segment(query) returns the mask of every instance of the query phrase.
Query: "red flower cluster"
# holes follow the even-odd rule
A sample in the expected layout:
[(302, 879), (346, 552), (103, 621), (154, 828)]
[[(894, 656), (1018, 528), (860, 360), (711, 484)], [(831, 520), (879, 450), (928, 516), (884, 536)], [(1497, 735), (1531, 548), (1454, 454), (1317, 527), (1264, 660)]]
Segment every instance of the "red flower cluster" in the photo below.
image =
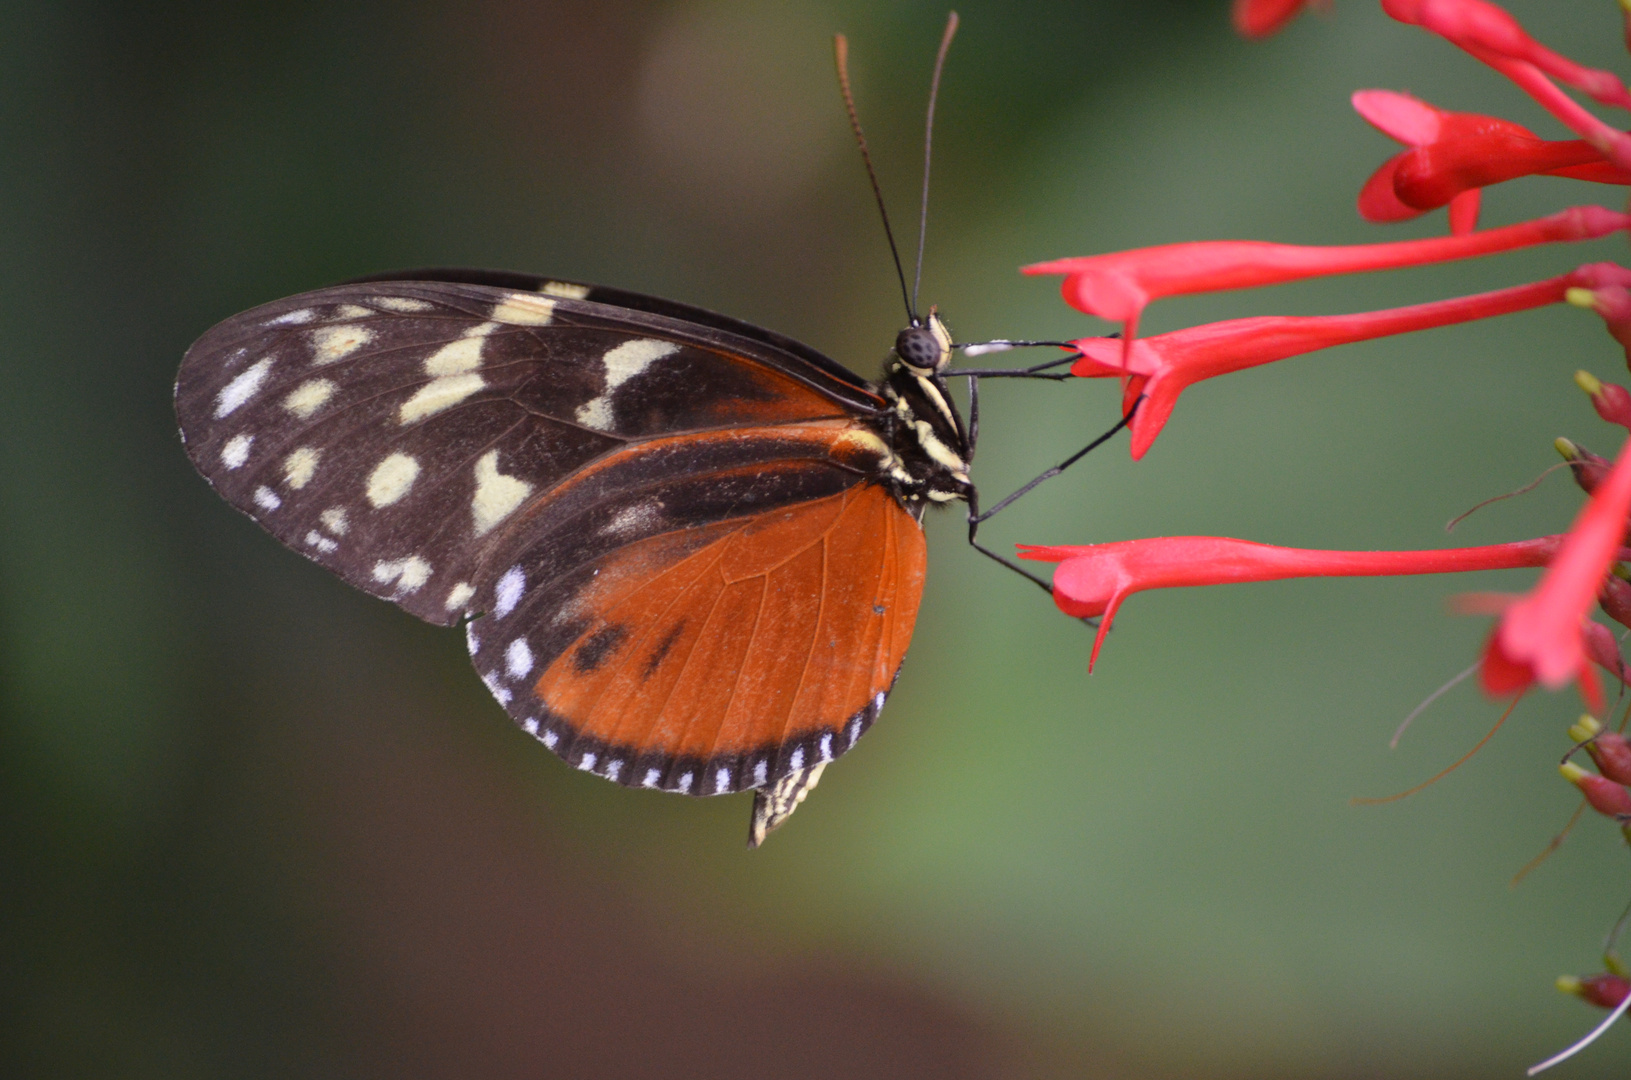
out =
[[(1537, 245), (1593, 239), (1631, 230), (1631, 215), (1592, 205), (1577, 206), (1536, 220), (1477, 231), (1477, 194), (1490, 183), (1539, 172), (1602, 183), (1631, 183), (1631, 139), (1577, 106), (1552, 80), (1560, 80), (1604, 104), (1631, 109), (1631, 93), (1613, 74), (1582, 67), (1536, 43), (1508, 13), (1484, 0), (1382, 0), (1388, 14), (1441, 35), (1510, 78), (1583, 138), (1552, 144), (1501, 118), (1446, 112), (1403, 94), (1370, 89), (1353, 95), (1359, 114), (1409, 148), (1385, 163), (1362, 188), (1360, 209), (1372, 221), (1396, 221), (1450, 204), (1456, 236), (1342, 247), (1311, 247), (1250, 241), (1194, 242), (1050, 261), (1024, 268), (1028, 274), (1063, 274), (1063, 297), (1072, 307), (1122, 324), (1122, 339), (1085, 338), (1075, 342), (1074, 375), (1121, 379), (1124, 412), (1132, 412), (1132, 455), (1141, 458), (1158, 437), (1185, 389), (1205, 379), (1346, 343), (1487, 318), (1563, 301), (1596, 311), (1631, 358), (1631, 270), (1612, 263), (1587, 264), (1564, 275), (1511, 288), (1389, 310), (1321, 317), (1263, 317), (1224, 321), (1142, 339), (1136, 333), (1143, 308), (1163, 297), (1461, 260)], [(1619, 556), (1631, 505), (1631, 444), (1629, 440), (1614, 462), (1570, 458), (1591, 497), (1567, 535), (1477, 549), (1384, 553), (1293, 550), (1216, 537), (1163, 538), (1096, 545), (1023, 546), (1024, 558), (1060, 563), (1053, 585), (1058, 606), (1075, 616), (1103, 615), (1093, 657), (1123, 600), (1142, 589), (1313, 576), (1435, 573), (1520, 566), (1546, 567), (1533, 591), (1504, 603), (1481, 664), (1482, 685), (1493, 695), (1519, 694), (1537, 682), (1554, 689), (1574, 680), (1593, 708), (1603, 701), (1591, 661), (1618, 675), (1621, 667), (1611, 633), (1588, 616)], [(1254, 35), (1273, 31), (1303, 5), (1260, 1), (1235, 4), (1236, 23)], [(1581, 380), (1603, 418), (1631, 427), (1631, 393), (1583, 374)], [(1604, 600), (1603, 609), (1615, 619), (1631, 619), (1631, 606)]]
[[(1631, 231), (1631, 214), (1586, 204), (1531, 221), (1478, 230), (1482, 188), (1521, 176), (1542, 174), (1602, 185), (1631, 185), (1631, 135), (1599, 119), (1561, 88), (1569, 87), (1603, 106), (1631, 111), (1631, 91), (1612, 73), (1583, 67), (1539, 44), (1502, 8), (1485, 0), (1380, 0), (1387, 15), (1440, 36), (1511, 80), (1578, 138), (1553, 142), (1502, 118), (1443, 110), (1401, 92), (1362, 89), (1351, 100), (1360, 116), (1403, 146), (1362, 184), (1357, 209), (1368, 222), (1397, 222), (1447, 206), (1451, 236), (1342, 247), (1310, 247), (1250, 241), (1184, 243), (1046, 262), (1024, 268), (1028, 274), (1062, 274), (1064, 301), (1081, 311), (1122, 324), (1121, 340), (1093, 336), (1074, 342), (1073, 375), (1121, 380), (1135, 460), (1150, 450), (1186, 389), (1206, 379), (1339, 345), (1565, 303), (1597, 312), (1631, 364), (1631, 269), (1612, 263), (1587, 264), (1563, 275), (1505, 289), (1388, 310), (1317, 317), (1261, 317), (1224, 321), (1142, 339), (1136, 335), (1144, 307), (1164, 297), (1276, 284), (1316, 277), (1452, 262), (1542, 244), (1567, 243)], [(1591, 617), (1594, 605), (1614, 621), (1631, 628), (1631, 584), (1621, 577), (1631, 523), (1631, 442), (1629, 437), (1611, 462), (1562, 439), (1556, 443), (1588, 499), (1567, 533), (1479, 548), (1397, 552), (1309, 551), (1216, 537), (1169, 537), (1091, 545), (1021, 546), (1022, 558), (1058, 563), (1052, 583), (1057, 606), (1072, 616), (1101, 618), (1092, 661), (1124, 600), (1141, 590), (1299, 577), (1417, 574), (1520, 567), (1544, 567), (1539, 583), (1522, 596), (1480, 597), (1472, 607), (1497, 616), (1479, 664), (1482, 686), (1491, 696), (1515, 698), (1537, 683), (1555, 689), (1573, 681), (1594, 712), (1605, 705), (1594, 665), (1625, 683), (1625, 666), (1613, 631)], [(1631, 823), (1631, 748), (1622, 737), (1583, 720), (1572, 732), (1598, 765), (1596, 774), (1566, 762), (1563, 773), (1598, 811)], [(1246, 36), (1266, 36), (1296, 17), (1307, 0), (1234, 0), (1234, 23)], [(1631, 984), (1620, 970), (1586, 979), (1568, 978), (1558, 985), (1614, 1012), (1604, 1027), (1631, 1006)], [(1575, 378), (1603, 419), (1631, 430), (1631, 392), (1580, 371)], [(1631, 44), (1631, 0), (1621, 1)], [(1535, 1071), (1581, 1049), (1594, 1034)]]

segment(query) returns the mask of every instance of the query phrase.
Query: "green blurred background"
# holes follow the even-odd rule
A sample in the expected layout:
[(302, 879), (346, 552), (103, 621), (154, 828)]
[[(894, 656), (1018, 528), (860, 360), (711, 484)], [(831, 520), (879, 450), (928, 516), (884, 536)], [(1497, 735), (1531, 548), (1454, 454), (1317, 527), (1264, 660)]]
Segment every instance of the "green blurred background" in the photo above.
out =
[[(883, 720), (762, 851), (742, 850), (748, 802), (637, 794), (568, 769), (508, 722), (469, 669), (460, 640), (356, 593), (287, 552), (214, 497), (189, 466), (174, 434), (169, 387), (182, 350), (210, 324), (250, 305), (358, 274), (428, 264), (493, 266), (602, 282), (707, 306), (790, 333), (870, 374), (902, 322), (888, 260), (832, 80), (829, 34), (848, 32), (860, 107), (899, 222), (913, 217), (926, 82), (945, 8), (925, 2), (6, 3), (0, 6), (0, 373), (0, 1073), (33, 1077), (1508, 1077), (1584, 1032), (1600, 1015), (1550, 988), (1557, 973), (1588, 971), (1629, 890), (1623, 847), (1597, 818), (1517, 891), (1506, 884), (1576, 805), (1554, 768), (1578, 704), (1570, 694), (1534, 696), (1486, 751), (1454, 777), (1398, 805), (1355, 809), (1348, 798), (1407, 788), (1470, 747), (1498, 710), (1466, 686), (1447, 696), (1391, 754), (1386, 739), (1415, 703), (1475, 657), (1485, 623), (1446, 615), (1444, 597), (1469, 588), (1521, 588), (1533, 577), (1308, 582), (1143, 594), (1128, 604), (1091, 679), (1088, 632), (962, 544), (955, 511), (931, 521), (932, 569), (915, 645)], [(1353, 88), (1388, 87), (1562, 133), (1501, 80), (1455, 50), (1351, 0), (1260, 45), (1230, 35), (1224, 0), (967, 2), (943, 90), (925, 290), (964, 339), (1098, 332), (1020, 263), (1202, 237), (1338, 243), (1441, 233), (1443, 215), (1384, 231), (1357, 221), (1352, 196), (1392, 146), (1351, 114)], [(1300, 359), (1194, 388), (1144, 463), (1114, 443), (992, 525), (992, 542), (1083, 542), (1193, 532), (1333, 549), (1491, 542), (1561, 530), (1579, 502), (1563, 475), (1444, 534), (1445, 519), (1542, 471), (1560, 433), (1607, 452), (1615, 442), (1568, 378), (1581, 365), (1612, 378), (1622, 359), (1594, 316), (1561, 308)], [(1437, 269), (1165, 302), (1146, 315), (1146, 333), (1222, 317), (1363, 310), (1514, 284), (1624, 252), (1618, 239)], [(1110, 385), (991, 385), (976, 477), (991, 500), (1083, 443), (1116, 414)], [(1590, 64), (1627, 68), (1612, 3), (1516, 1), (1509, 5), (1542, 39)], [(1621, 192), (1528, 180), (1489, 193), (1485, 222), (1501, 224)], [(1625, 1076), (1631, 1041), (1618, 1030), (1559, 1076)]]

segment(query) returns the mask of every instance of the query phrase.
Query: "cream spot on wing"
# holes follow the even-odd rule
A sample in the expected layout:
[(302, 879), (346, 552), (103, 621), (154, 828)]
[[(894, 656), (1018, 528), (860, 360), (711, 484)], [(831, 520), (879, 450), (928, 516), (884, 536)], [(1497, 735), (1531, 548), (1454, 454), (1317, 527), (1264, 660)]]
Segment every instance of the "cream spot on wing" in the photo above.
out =
[(311, 333), (313, 348), (313, 363), (321, 365), (332, 363), (344, 358), (372, 341), (375, 335), (367, 328), (352, 323), (320, 327)]
[(376, 298), (375, 303), (380, 307), (394, 312), (407, 313), (423, 312), (432, 309), (434, 305), (426, 301), (414, 298), (389, 296)]
[(320, 378), (306, 381), (298, 386), (285, 397), (283, 404), (286, 409), (302, 419), (309, 418), (330, 400), (336, 389), (336, 385), (329, 380)]
[(458, 404), (483, 388), (486, 384), (480, 374), (473, 373), (435, 379), (422, 387), (400, 407), (399, 422), (404, 425), (414, 422)]
[(485, 386), (483, 378), (474, 372), (481, 364), (481, 352), (487, 336), (500, 325), (495, 322), (484, 322), (468, 330), (459, 338), (443, 346), (425, 360), (423, 369), (434, 379), (422, 387), (401, 406), (399, 418), (402, 425), (414, 422), (459, 403)]
[(301, 447), (290, 453), (284, 461), (285, 481), (290, 488), (301, 489), (311, 480), (321, 455), (321, 451), (312, 447)]
[(534, 663), (534, 657), (526, 640), (518, 638), (510, 644), (506, 651), (506, 667), (512, 679), (521, 679), (531, 671)]
[(515, 325), (541, 326), (551, 323), (556, 302), (548, 297), (525, 293), (511, 293), (505, 300), (494, 306), (489, 317), (495, 321)]
[(603, 357), (605, 385), (602, 393), (579, 408), (576, 415), (580, 423), (598, 430), (609, 430), (612, 425), (611, 396), (619, 386), (642, 373), (654, 362), (679, 351), (680, 346), (673, 342), (654, 339), (635, 339), (623, 343), (607, 351)]
[(474, 469), (476, 489), (471, 503), (476, 536), (484, 535), (516, 509), (533, 489), (532, 485), (515, 477), (502, 474), (497, 469), (498, 449), (487, 451), (477, 462)]
[(305, 539), (307, 544), (316, 547), (322, 554), (329, 554), (336, 550), (338, 546), (336, 542), (313, 529), (307, 533)]
[(224, 466), (229, 470), (234, 470), (246, 464), (255, 435), (242, 433), (234, 436), (225, 443), (221, 449), (220, 458)]
[(246, 369), (224, 386), (217, 396), (215, 415), (217, 419), (223, 418), (241, 406), (258, 393), (265, 381), (272, 362), (272, 358), (265, 358)]
[(348, 525), (346, 509), (340, 507), (332, 507), (320, 513), (320, 520), (327, 529), (336, 535), (344, 535)]
[(406, 495), (420, 472), (420, 466), (416, 459), (403, 453), (392, 453), (382, 460), (371, 474), (367, 482), (366, 497), (374, 507), (379, 508), (395, 503)]
[(352, 320), (370, 316), (375, 313), (369, 308), (350, 304), (346, 304), (338, 307), (331, 318), (335, 320)]
[(503, 617), (513, 611), (523, 597), (525, 589), (525, 577), (521, 566), (515, 566), (505, 572), (495, 586), (495, 603), (493, 614), (497, 617)]
[(310, 322), (315, 317), (315, 313), (312, 309), (303, 308), (288, 312), (270, 320), (265, 324), (269, 326), (300, 325)]
[(540, 287), (539, 292), (551, 296), (577, 300), (584, 299), (591, 290), (589, 286), (571, 283), (554, 281), (547, 281)]
[(458, 582), (450, 591), (444, 605), (447, 610), (452, 610), (462, 607), (475, 594), (475, 589), (467, 582)]
[(278, 509), (281, 505), (281, 499), (269, 488), (263, 485), (256, 488), (252, 495), (253, 502), (264, 510), (271, 511)]
[(400, 593), (411, 593), (416, 591), (426, 583), (432, 571), (431, 565), (417, 556), (409, 556), (403, 559), (377, 562), (372, 571), (373, 579), (382, 584), (395, 583)]

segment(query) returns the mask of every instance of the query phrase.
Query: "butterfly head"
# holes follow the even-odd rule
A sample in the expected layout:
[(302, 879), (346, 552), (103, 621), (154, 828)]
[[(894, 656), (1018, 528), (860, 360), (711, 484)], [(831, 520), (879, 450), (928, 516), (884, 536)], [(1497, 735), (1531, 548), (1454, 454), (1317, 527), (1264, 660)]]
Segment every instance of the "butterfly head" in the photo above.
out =
[(916, 320), (897, 335), (894, 354), (913, 375), (938, 374), (950, 363), (952, 348), (952, 339), (949, 331), (932, 307), (926, 321)]

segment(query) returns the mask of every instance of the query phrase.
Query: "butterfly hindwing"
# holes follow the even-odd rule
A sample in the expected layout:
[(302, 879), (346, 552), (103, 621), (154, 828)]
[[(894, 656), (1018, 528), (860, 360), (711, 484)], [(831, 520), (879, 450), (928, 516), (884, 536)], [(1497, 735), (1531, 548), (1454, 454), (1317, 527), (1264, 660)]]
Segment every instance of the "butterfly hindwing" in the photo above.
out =
[(512, 716), (571, 764), (629, 785), (706, 795), (754, 788), (840, 755), (869, 727), (895, 678), (915, 621), (925, 565), (922, 530), (888, 493), (874, 484), (856, 484), (825, 498), (805, 500), (697, 528), (659, 532), (611, 551), (575, 573), (539, 582), (535, 563), (518, 563), (500, 583), (499, 603), (469, 626), (473, 660)]

